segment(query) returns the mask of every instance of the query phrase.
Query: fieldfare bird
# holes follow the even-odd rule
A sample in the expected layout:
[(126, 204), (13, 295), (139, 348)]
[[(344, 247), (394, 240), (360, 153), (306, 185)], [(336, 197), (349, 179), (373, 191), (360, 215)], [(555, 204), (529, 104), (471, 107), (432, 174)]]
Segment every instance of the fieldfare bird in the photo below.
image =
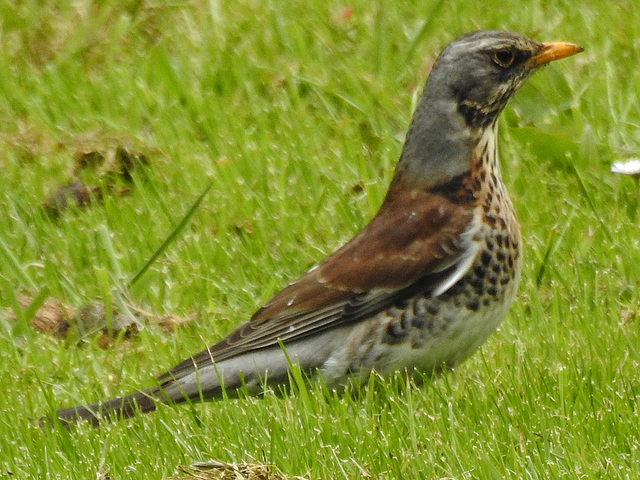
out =
[(287, 384), (292, 363), (310, 376), (319, 374), (330, 388), (344, 384), (349, 378), (364, 379), (373, 371), (385, 374), (398, 370), (430, 374), (463, 361), (496, 329), (514, 301), (520, 277), (522, 258), (520, 227), (501, 175), (496, 145), (498, 116), (514, 93), (537, 67), (582, 51), (581, 47), (568, 43), (539, 43), (521, 35), (503, 31), (479, 31), (459, 36), (444, 49), (434, 64), (414, 114), (398, 164), (382, 206), (367, 226), (353, 239), (274, 296), (247, 321), (222, 340), (157, 377), (155, 386), (113, 400), (58, 410), (55, 415), (65, 423), (84, 420), (97, 424), (103, 417), (123, 417), (154, 410), (158, 404), (217, 398), (244, 389), (251, 394), (262, 392), (265, 386)]

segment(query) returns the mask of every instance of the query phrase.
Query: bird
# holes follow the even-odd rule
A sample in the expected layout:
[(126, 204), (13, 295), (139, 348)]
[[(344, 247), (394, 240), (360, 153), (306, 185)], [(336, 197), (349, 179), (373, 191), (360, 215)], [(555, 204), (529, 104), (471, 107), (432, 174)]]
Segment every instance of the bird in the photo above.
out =
[(246, 321), (226, 337), (155, 378), (153, 386), (109, 401), (57, 410), (53, 418), (67, 426), (84, 420), (94, 425), (155, 410), (158, 405), (223, 398), (237, 393), (258, 394), (274, 386), (287, 386), (294, 365), (308, 378), (320, 377), (332, 389), (368, 378), (373, 372), (385, 376), (397, 371), (430, 375), (454, 367), (469, 356), (493, 333), (506, 315), (516, 296), (522, 268), (522, 238), (516, 214), (501, 175), (497, 146), (498, 117), (510, 99), (532, 73), (548, 63), (584, 51), (579, 45), (562, 42), (540, 43), (520, 34), (498, 30), (482, 30), (463, 34), (449, 43), (435, 60), (418, 102), (391, 182), (378, 212), (355, 237), (273, 296)]

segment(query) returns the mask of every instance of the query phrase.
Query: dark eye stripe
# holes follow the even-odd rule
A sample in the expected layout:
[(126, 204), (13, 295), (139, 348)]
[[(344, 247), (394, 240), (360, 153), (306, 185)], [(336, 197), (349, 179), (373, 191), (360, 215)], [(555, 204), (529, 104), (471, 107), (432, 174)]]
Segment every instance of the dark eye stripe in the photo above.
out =
[(517, 50), (516, 53), (514, 64), (522, 63), (531, 58), (532, 54), (530, 51), (521, 50)]

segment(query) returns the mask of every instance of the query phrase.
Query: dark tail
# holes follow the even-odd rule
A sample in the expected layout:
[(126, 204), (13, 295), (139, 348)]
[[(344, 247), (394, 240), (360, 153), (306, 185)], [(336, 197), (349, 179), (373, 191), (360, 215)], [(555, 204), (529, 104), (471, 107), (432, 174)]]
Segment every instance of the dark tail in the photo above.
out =
[[(118, 398), (86, 406), (79, 406), (61, 409), (55, 411), (55, 416), (63, 425), (68, 426), (74, 423), (85, 421), (89, 422), (94, 426), (98, 426), (101, 421), (129, 418), (139, 413), (155, 411), (157, 403), (169, 403), (167, 397), (161, 393), (157, 386), (144, 390), (132, 393), (123, 397)], [(174, 403), (179, 402), (185, 399), (177, 399)], [(48, 423), (52, 423), (50, 418)]]

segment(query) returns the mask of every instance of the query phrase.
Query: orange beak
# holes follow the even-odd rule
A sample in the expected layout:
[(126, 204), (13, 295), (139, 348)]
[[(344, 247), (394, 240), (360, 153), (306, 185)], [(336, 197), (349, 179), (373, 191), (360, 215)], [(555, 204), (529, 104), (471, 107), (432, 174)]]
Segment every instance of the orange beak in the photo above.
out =
[(542, 44), (542, 50), (536, 55), (530, 58), (527, 62), (534, 68), (552, 61), (570, 56), (582, 52), (584, 49), (580, 46), (574, 44), (561, 42), (550, 42)]

